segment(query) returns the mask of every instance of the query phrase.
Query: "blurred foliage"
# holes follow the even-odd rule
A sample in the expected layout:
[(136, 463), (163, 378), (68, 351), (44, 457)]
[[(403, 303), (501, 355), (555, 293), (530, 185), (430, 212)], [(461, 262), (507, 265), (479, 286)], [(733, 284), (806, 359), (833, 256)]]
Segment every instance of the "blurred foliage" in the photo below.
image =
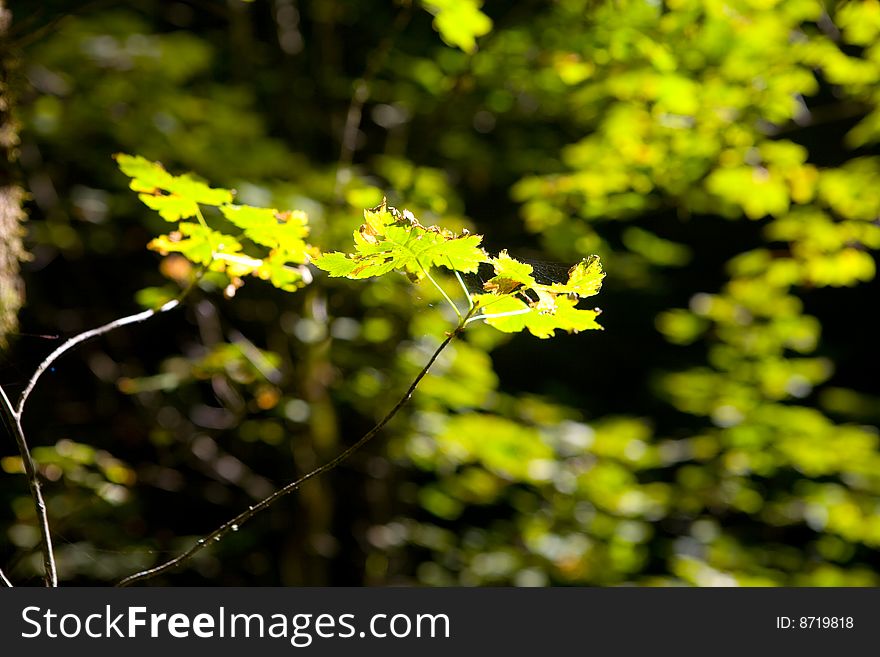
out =
[[(880, 242), (880, 5), (874, 0), (491, 1), (267, 0), (252, 2), (139, 2), (128, 7), (80, 9), (77, 2), (12, 3), (27, 84), (20, 92), (23, 175), (32, 198), (23, 331), (68, 335), (126, 313), (136, 295), (150, 306), (191, 273), (171, 249), (163, 259), (143, 247), (169, 225), (135, 200), (110, 158), (116, 152), (140, 153), (174, 171), (196, 171), (252, 207), (302, 209), (309, 217), (311, 243), (345, 250), (366, 208), (382, 202), (409, 208), (421, 223), (486, 234), (486, 248), (528, 262), (536, 285), (552, 287), (584, 253), (598, 253), (609, 274), (603, 290), (603, 332), (538, 340), (476, 323), (444, 353), (409, 405), (366, 453), (282, 503), (163, 583), (301, 584), (880, 585), (877, 350), (868, 311), (877, 292), (876, 251)], [(318, 281), (291, 296), (268, 286), (246, 285), (227, 303), (219, 295), (229, 281), (206, 274), (183, 312), (112, 334), (63, 360), (33, 396), (26, 426), (42, 469), (67, 582), (104, 582), (160, 560), (273, 489), (332, 457), (385, 414), (456, 320), (437, 288), (396, 275), (356, 282), (312, 272)], [(33, 518), (11, 442), (3, 455), (1, 557), (14, 581), (38, 576)], [(13, 390), (54, 343), (21, 335), (0, 368), (3, 383)], [(463, 279), (473, 294), (494, 276), (485, 265)], [(439, 286), (452, 291), (459, 283), (437, 271)]]
[(433, 25), (446, 43), (460, 48), (464, 51), (470, 53), (474, 52), (476, 48), (476, 38), (486, 34), (492, 29), (492, 21), (488, 16), (480, 11), (481, 0), (422, 0), (425, 8), (436, 15)]

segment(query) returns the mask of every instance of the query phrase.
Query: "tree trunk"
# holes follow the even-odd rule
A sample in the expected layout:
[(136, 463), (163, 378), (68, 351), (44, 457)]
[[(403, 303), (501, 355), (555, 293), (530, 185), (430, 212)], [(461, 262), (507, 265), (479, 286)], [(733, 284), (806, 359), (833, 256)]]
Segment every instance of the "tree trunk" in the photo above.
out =
[(7, 336), (17, 329), (17, 314), (23, 302), (23, 287), (19, 272), (20, 261), (26, 256), (22, 243), (24, 212), (22, 208), (25, 192), (18, 183), (19, 178), (15, 164), (18, 154), (18, 125), (12, 114), (14, 106), (14, 86), (12, 81), (16, 72), (17, 62), (11, 51), (8, 35), (12, 17), (5, 5), (5, 0), (0, 0), (0, 349), (5, 348)]

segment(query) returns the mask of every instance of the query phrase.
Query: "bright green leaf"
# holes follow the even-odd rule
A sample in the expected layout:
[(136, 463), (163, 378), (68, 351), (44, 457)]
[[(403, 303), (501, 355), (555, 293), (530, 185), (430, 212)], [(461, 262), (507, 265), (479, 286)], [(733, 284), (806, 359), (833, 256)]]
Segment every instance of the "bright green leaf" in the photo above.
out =
[(233, 255), (241, 252), (242, 248), (241, 244), (233, 238), (195, 223), (181, 223), (177, 231), (169, 235), (163, 235), (154, 239), (148, 244), (149, 248), (165, 255), (171, 252), (180, 253), (193, 262), (205, 265), (212, 264), (221, 269), (225, 266), (215, 258), (215, 253), (221, 251), (225, 254)]
[(574, 294), (580, 297), (592, 296), (598, 293), (601, 287), (605, 274), (602, 268), (600, 259), (596, 255), (584, 259), (569, 271), (569, 277), (567, 283), (555, 283), (549, 286), (548, 291), (560, 294)]
[(410, 272), (418, 275), (431, 268), (440, 266), (462, 272), (475, 272), (481, 263), (488, 261), (488, 255), (479, 247), (482, 237), (468, 234), (455, 235), (450, 231), (434, 226), (424, 227), (410, 214), (405, 211), (402, 215), (395, 210), (389, 212), (383, 209), (378, 211), (366, 211), (364, 224), (354, 233), (355, 253), (346, 255), (338, 252), (321, 255), (315, 259), (314, 264), (332, 276), (360, 279), (382, 275), (396, 269)]
[(173, 195), (155, 195), (143, 193), (138, 195), (142, 202), (150, 208), (157, 211), (162, 218), (170, 222), (175, 222), (197, 216), (199, 211), (198, 206), (195, 202), (190, 199)]

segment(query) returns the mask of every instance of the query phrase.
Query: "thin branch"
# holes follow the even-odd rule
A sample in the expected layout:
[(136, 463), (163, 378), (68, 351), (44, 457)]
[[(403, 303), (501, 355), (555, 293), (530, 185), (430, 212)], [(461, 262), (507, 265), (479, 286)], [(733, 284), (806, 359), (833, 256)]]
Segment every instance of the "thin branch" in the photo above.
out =
[(20, 414), (16, 413), (9, 398), (4, 389), (0, 386), (0, 404), (3, 410), (3, 418), (8, 430), (15, 438), (27, 477), (32, 499), (34, 503), (41, 536), (41, 550), (43, 555), (44, 569), (44, 580), (47, 587), (57, 587), (57, 572), (48, 521), (48, 516), (35, 463), (30, 452), (20, 421)]
[(5, 574), (1, 568), (0, 571), (0, 585), (7, 588), (13, 588), (12, 584)]
[(58, 578), (46, 506), (42, 493), (42, 488), (36, 465), (26, 440), (21, 421), (26, 402), (43, 373), (62, 355), (79, 344), (123, 326), (144, 321), (155, 315), (169, 311), (179, 306), (183, 298), (187, 296), (201, 277), (204, 270), (200, 270), (176, 298), (155, 309), (151, 309), (113, 321), (70, 338), (51, 353), (38, 367), (31, 377), (19, 398), (17, 407), (14, 407), (4, 389), (0, 386), (0, 406), (2, 410), (3, 420), (10, 434), (15, 438), (25, 470), (41, 533), (41, 548), (44, 564), (44, 580), (47, 587), (58, 587)]
[(281, 498), (295, 491), (305, 482), (335, 468), (375, 437), (381, 430), (400, 410), (409, 400), (420, 382), (428, 372), (443, 350), (463, 331), (468, 316), (465, 316), (455, 329), (444, 340), (433, 353), (427, 363), (415, 378), (405, 393), (385, 416), (368, 432), (357, 441), (331, 460), (300, 478), (290, 483), (231, 519), (209, 534), (201, 538), (189, 549), (180, 555), (158, 566), (131, 575), (118, 582), (116, 586), (123, 587), (160, 575), (182, 565), (209, 546), (219, 541), (231, 532), (235, 532), (246, 522), (260, 512), (271, 506)]
[(14, 415), (18, 422), (23, 412), (26, 401), (36, 385), (41, 375), (62, 355), (77, 345), (126, 325), (142, 322), (155, 315), (169, 311), (180, 305), (181, 300), (189, 288), (181, 295), (156, 309), (151, 309), (112, 321), (99, 327), (84, 332), (69, 339), (50, 354), (39, 366), (32, 376), (20, 397)]

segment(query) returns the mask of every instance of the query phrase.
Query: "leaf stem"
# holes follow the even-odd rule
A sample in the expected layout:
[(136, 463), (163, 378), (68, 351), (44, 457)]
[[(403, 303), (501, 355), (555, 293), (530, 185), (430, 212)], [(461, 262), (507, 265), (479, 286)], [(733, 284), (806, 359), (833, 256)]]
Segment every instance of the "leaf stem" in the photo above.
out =
[[(200, 225), (205, 229), (208, 242), (211, 249), (211, 261), (217, 260), (218, 253), (213, 242), (212, 232), (205, 219), (197, 202), (196, 205), (196, 216)], [(205, 266), (210, 266), (210, 262)]]
[(444, 298), (453, 308), (460, 321), (465, 320), (456, 305), (444, 290), (430, 274), (429, 270), (422, 265), (420, 261), (416, 258), (416, 262), (429, 281), (438, 289)]
[(518, 310), (498, 313), (482, 314), (470, 317), (465, 323), (467, 324), (474, 321), (512, 316), (516, 316), (530, 313), (532, 311), (531, 307)]
[(297, 490), (302, 484), (335, 468), (373, 439), (410, 399), (416, 388), (442, 352), (463, 330), (471, 312), (463, 317), (456, 327), (435, 350), (428, 361), (412, 382), (405, 393), (377, 424), (358, 440), (328, 462), (303, 476), (289, 483), (255, 505), (251, 506), (210, 533), (197, 540), (193, 546), (178, 556), (158, 566), (131, 575), (119, 581), (116, 586), (124, 587), (159, 575), (184, 564), (209, 546), (219, 541), (230, 532), (237, 531), (239, 527), (260, 512), (271, 506), (281, 498)]
[(469, 311), (474, 310), (474, 304), (470, 294), (458, 270), (454, 267), (450, 258), (447, 258), (450, 264), (450, 268), (453, 272), (463, 291), (468, 303), (468, 307)]

